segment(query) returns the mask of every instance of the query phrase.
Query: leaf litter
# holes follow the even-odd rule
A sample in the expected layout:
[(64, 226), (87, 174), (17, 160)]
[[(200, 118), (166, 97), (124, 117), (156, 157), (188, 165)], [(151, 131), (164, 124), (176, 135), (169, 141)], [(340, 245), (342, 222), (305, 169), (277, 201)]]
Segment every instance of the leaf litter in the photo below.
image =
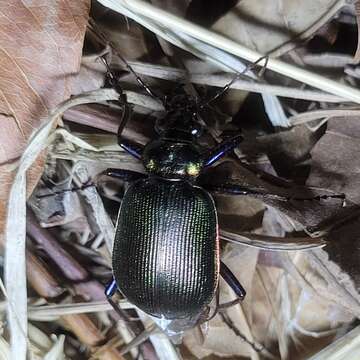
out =
[[(357, 153), (359, 98), (356, 88), (358, 79), (357, 23), (358, 11), (353, 2), (319, 1), (302, 3), (286, 0), (271, 3), (243, 1), (213, 6), (201, 1), (153, 1), (154, 5), (193, 22), (185, 23), (174, 19), (173, 27), (158, 22), (163, 13), (138, 1), (104, 1), (93, 4), (81, 59), (81, 49), (87, 15), (87, 3), (70, 6), (59, 2), (63, 17), (47, 32), (39, 28), (25, 32), (20, 28), (12, 29), (19, 43), (37, 44), (38, 53), (30, 53), (26, 46), (21, 54), (0, 31), (0, 41), (11, 56), (2, 56), (2, 113), (5, 130), (2, 135), (3, 177), (1, 199), (9, 204), (6, 232), (4, 301), (9, 305), (9, 324), (2, 306), (1, 354), (4, 359), (25, 359), (26, 350), (34, 359), (90, 358), (105, 359), (141, 358), (153, 359), (236, 358), (263, 359), (302, 359), (310, 357), (355, 327), (360, 316), (358, 249), (359, 206)], [(103, 286), (111, 277), (111, 251), (117, 212), (127, 184), (97, 177), (105, 168), (114, 167), (144, 172), (141, 165), (117, 146), (115, 136), (122, 111), (115, 89), (104, 89), (106, 69), (98, 58), (105, 55), (120, 77), (120, 82), (132, 107), (132, 116), (123, 134), (143, 144), (154, 137), (154, 122), (163, 115), (163, 108), (141, 88), (122, 60), (127, 59), (138, 75), (159, 92), (171, 93), (179, 82), (186, 84), (184, 91), (201, 96), (210, 96), (244, 70), (248, 60), (256, 61), (262, 54), (270, 57), (234, 79), (232, 89), (201, 115), (207, 131), (200, 142), (209, 148), (229, 134), (242, 132), (244, 141), (234, 154), (202, 175), (201, 183), (213, 186), (219, 216), (222, 259), (247, 289), (247, 297), (243, 303), (221, 310), (213, 319), (201, 326), (185, 332), (182, 342), (175, 344), (157, 329), (152, 320), (123, 299), (118, 302), (132, 321), (127, 323), (112, 311), (103, 294)], [(11, 7), (2, 10), (19, 17), (18, 23), (29, 24), (30, 14), (49, 26), (49, 8), (28, 6), (22, 14)], [(216, 186), (224, 182), (248, 187), (256, 192), (247, 196), (223, 196), (216, 191)], [(193, 24), (200, 24), (241, 44), (223, 49), (214, 33), (213, 42)], [(233, 301), (236, 295), (220, 280), (220, 302)], [(54, 60), (53, 41), (58, 36), (64, 41), (61, 56)], [(28, 289), (25, 293), (25, 253)], [(34, 174), (24, 180), (30, 165)], [(25, 250), (25, 212), (27, 216), (27, 234)], [(15, 181), (9, 197), (9, 186), (14, 177)], [(78, 30), (70, 32), (69, 23)], [(38, 64), (48, 64), (45, 71)]]

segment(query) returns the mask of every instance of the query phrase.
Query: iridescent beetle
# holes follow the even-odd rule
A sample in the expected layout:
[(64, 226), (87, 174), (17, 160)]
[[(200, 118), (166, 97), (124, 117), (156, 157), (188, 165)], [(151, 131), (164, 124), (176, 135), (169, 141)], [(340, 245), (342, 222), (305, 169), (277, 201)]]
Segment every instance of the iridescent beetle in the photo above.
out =
[[(118, 218), (112, 258), (113, 280), (106, 289), (106, 295), (110, 301), (117, 289), (132, 303), (146, 313), (160, 319), (165, 323), (176, 321), (181, 323), (194, 325), (213, 299), (218, 285), (219, 273), (242, 301), (246, 292), (236, 278), (220, 259), (217, 215), (214, 201), (207, 190), (197, 185), (197, 178), (203, 171), (238, 146), (243, 138), (239, 135), (228, 139), (211, 150), (203, 151), (197, 143), (200, 131), (196, 115), (200, 106), (183, 96), (179, 96), (171, 102), (162, 127), (157, 129), (159, 137), (143, 146), (121, 136), (123, 125), (119, 127), (118, 142), (123, 149), (142, 162), (147, 172), (146, 175), (129, 170), (109, 169), (104, 172), (105, 175), (118, 178), (131, 183), (123, 198)], [(245, 192), (242, 187), (237, 188), (224, 186), (216, 190), (225, 193), (234, 193)], [(153, 92), (138, 76), (137, 79), (153, 97)], [(227, 90), (230, 84), (220, 91), (212, 100), (218, 97)]]

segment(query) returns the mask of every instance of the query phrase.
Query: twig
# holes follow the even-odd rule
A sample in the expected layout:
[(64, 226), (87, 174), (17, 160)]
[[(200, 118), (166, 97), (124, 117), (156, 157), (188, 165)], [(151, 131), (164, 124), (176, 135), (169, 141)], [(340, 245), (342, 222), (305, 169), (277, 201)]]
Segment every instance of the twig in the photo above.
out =
[(53, 276), (48, 272), (43, 262), (40, 258), (36, 256), (29, 250), (26, 250), (27, 263), (26, 261), (28, 281), (32, 284), (33, 289), (42, 297), (47, 298), (54, 298), (58, 296), (64, 292), (66, 288), (59, 286), (57, 282)]
[[(80, 341), (94, 350), (94, 348), (104, 342), (105, 338), (90, 319), (87, 315), (81, 314), (75, 314), (71, 315), (62, 316), (62, 320), (71, 330), (79, 339)], [(112, 348), (108, 348), (102, 352), (98, 358), (104, 360), (124, 360), (124, 358), (116, 349)]]

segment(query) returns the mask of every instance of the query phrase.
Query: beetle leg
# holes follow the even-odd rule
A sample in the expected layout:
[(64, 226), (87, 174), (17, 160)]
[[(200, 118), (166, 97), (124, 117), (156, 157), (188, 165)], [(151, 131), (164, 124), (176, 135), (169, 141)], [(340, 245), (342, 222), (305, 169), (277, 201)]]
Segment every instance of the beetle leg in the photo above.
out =
[(234, 149), (242, 142), (243, 138), (240, 134), (236, 136), (231, 138), (227, 140), (226, 140), (218, 145), (205, 156), (204, 166), (207, 167), (211, 165), (221, 158)]
[(131, 110), (130, 106), (125, 102), (127, 101), (123, 101), (123, 108), (124, 110), (120, 122), (117, 135), (118, 137), (118, 144), (127, 152), (131, 155), (138, 159), (141, 159), (142, 154), (144, 146), (133, 141), (125, 138), (122, 135), (123, 130), (125, 126), (131, 115)]
[(122, 138), (119, 138), (118, 142), (121, 147), (127, 152), (134, 157), (138, 159), (141, 159), (144, 146), (140, 144), (130, 140)]
[(116, 302), (112, 300), (112, 298), (115, 294), (117, 290), (117, 286), (116, 282), (114, 278), (113, 277), (111, 281), (105, 288), (105, 295), (108, 301), (114, 310), (119, 316), (123, 321), (127, 322), (127, 323), (131, 321), (129, 317), (124, 310), (122, 310)]
[(231, 183), (227, 183), (218, 185), (208, 184), (201, 184), (202, 187), (209, 191), (221, 194), (242, 195), (247, 195), (252, 196), (257, 198), (278, 200), (287, 201), (292, 201), (290, 200), (299, 201), (317, 201), (329, 199), (336, 199), (345, 200), (346, 198), (345, 194), (323, 194), (311, 196), (298, 196), (284, 195), (273, 193), (267, 192), (267, 190), (263, 188), (249, 187), (237, 184)]
[[(221, 261), (220, 268), (220, 274), (222, 277), (232, 289), (238, 297), (240, 301), (241, 300), (245, 299), (246, 293), (246, 292), (238, 280), (228, 267), (227, 267), (225, 263)], [(224, 305), (220, 305), (221, 308)], [(239, 301), (238, 300), (234, 300), (237, 301)]]
[(113, 277), (112, 280), (105, 288), (105, 294), (107, 298), (111, 297), (116, 293), (117, 289), (116, 281)]
[(200, 324), (209, 321), (215, 317), (219, 311), (221, 311), (237, 304), (245, 298), (246, 292), (240, 283), (235, 276), (231, 271), (226, 265), (226, 264), (221, 261), (220, 264), (220, 273), (222, 277), (226, 282), (230, 286), (237, 296), (238, 298), (232, 301), (220, 304), (220, 294), (219, 287), (217, 288), (215, 296), (216, 296), (216, 304), (213, 313), (206, 318), (200, 321)]
[(134, 171), (124, 169), (108, 168), (99, 175), (103, 175), (123, 180), (127, 182), (131, 182), (135, 181), (139, 179), (146, 178), (147, 176), (148, 175), (144, 174)]

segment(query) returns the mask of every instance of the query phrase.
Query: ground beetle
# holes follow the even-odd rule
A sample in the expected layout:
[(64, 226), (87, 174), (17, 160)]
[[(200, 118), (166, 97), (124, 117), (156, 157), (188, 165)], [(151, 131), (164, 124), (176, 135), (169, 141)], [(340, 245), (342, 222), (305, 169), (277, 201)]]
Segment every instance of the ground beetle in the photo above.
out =
[[(243, 140), (240, 135), (230, 138), (209, 151), (202, 151), (197, 141), (201, 131), (197, 120), (199, 108), (204, 106), (190, 100), (188, 96), (180, 95), (173, 99), (171, 103), (163, 102), (168, 110), (162, 125), (157, 127), (158, 138), (143, 146), (120, 136), (123, 125), (119, 127), (118, 141), (120, 146), (130, 154), (141, 161), (147, 171), (146, 175), (129, 170), (109, 169), (105, 171), (105, 175), (121, 179), (132, 183), (125, 193), (118, 217), (112, 257), (113, 280), (107, 287), (105, 292), (110, 302), (117, 289), (131, 302), (147, 314), (165, 320), (188, 319), (194, 324), (213, 299), (218, 285), (219, 273), (242, 301), (245, 296), (245, 291), (237, 279), (220, 259), (219, 248), (218, 220), (214, 202), (208, 191), (197, 184), (197, 180), (202, 171), (233, 150)], [(221, 190), (225, 193), (239, 193), (233, 187), (228, 189), (224, 186)], [(138, 76), (137, 79), (153, 97), (154, 93)], [(220, 92), (225, 92), (228, 87), (224, 87)], [(218, 93), (212, 100), (218, 97)]]

